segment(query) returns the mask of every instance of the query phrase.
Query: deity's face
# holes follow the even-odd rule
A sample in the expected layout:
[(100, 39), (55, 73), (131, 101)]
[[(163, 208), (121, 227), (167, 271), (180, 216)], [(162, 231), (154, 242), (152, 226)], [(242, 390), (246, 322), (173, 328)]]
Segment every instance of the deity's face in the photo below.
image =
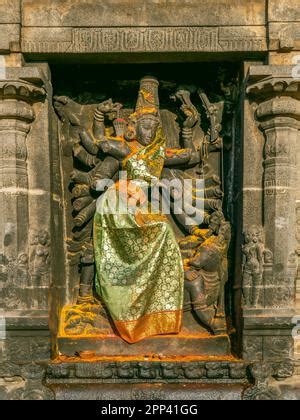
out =
[(246, 244), (247, 242), (247, 244), (251, 242), (251, 235), (247, 230), (244, 234), (244, 239)]
[(262, 230), (258, 228), (255, 233), (256, 241), (257, 242), (263, 243), (264, 242), (263, 239), (263, 232)]
[(155, 137), (159, 122), (158, 120), (152, 117), (148, 117), (146, 116), (139, 120), (138, 121), (136, 127), (136, 136), (139, 143), (145, 146), (146, 146), (152, 143)]
[(39, 237), (39, 243), (42, 245), (46, 245), (48, 241), (48, 233), (45, 231), (41, 231), (39, 234), (38, 239)]
[(18, 259), (18, 263), (21, 264), (26, 264), (28, 261), (28, 256), (25, 254), (23, 253), (19, 255)]
[(250, 229), (246, 232), (245, 233), (245, 242), (248, 243), (256, 243), (258, 242), (257, 231), (255, 228), (248, 228)]

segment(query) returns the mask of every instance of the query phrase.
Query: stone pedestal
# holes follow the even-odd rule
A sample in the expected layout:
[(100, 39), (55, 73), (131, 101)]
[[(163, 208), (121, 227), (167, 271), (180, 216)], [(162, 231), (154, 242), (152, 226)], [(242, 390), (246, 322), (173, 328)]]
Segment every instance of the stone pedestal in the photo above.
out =
[(100, 336), (75, 338), (77, 337), (58, 338), (58, 351), (62, 354), (70, 357), (75, 356), (83, 352), (88, 352), (98, 356), (106, 357), (111, 356), (124, 356), (128, 357), (147, 356), (151, 358), (156, 355), (161, 355), (164, 357), (185, 356), (220, 357), (228, 357), (230, 354), (230, 341), (228, 335), (213, 336), (205, 332), (202, 334), (187, 334), (181, 333), (175, 336), (169, 335), (164, 335), (146, 339), (139, 343), (129, 344), (125, 342), (117, 336)]

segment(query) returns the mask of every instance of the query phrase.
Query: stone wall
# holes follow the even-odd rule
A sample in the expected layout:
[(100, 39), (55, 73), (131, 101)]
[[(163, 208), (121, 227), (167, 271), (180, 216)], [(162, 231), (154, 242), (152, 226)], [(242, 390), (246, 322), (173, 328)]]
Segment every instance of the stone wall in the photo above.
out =
[[(242, 233), (254, 227), (260, 232), (265, 255), (263, 280), (258, 286), (260, 308), (243, 305), (244, 329), (240, 328), (242, 355), (245, 361), (276, 364), (276, 376), (282, 379), (292, 374), (294, 346), (300, 354), (300, 345), (295, 345), (291, 337), (293, 315), (300, 314), (300, 104), (300, 66), (296, 65), (300, 50), (300, 5), (298, 0), (211, 0), (207, 1), (191, 0), (87, 0), (0, 0), (0, 157), (0, 273), (1, 309), (5, 311), (7, 340), (1, 340), (0, 398), (53, 398), (53, 392), (40, 386), (46, 374), (45, 367), (50, 360), (51, 344), (49, 328), (55, 334), (58, 314), (52, 309), (65, 303), (65, 227), (61, 181), (61, 163), (57, 137), (57, 121), (53, 111), (51, 76), (48, 64), (65, 61), (94, 63), (152, 61), (192, 61), (230, 59), (243, 63), (239, 108), (241, 136), (236, 145), (236, 155), (240, 157), (235, 167), (237, 179), (236, 198), (237, 229), (241, 238), (236, 245), (236, 271), (235, 286), (237, 315), (242, 322), (241, 299), (243, 286), (242, 263)], [(256, 380), (256, 391), (262, 394), (267, 388), (264, 378)]]

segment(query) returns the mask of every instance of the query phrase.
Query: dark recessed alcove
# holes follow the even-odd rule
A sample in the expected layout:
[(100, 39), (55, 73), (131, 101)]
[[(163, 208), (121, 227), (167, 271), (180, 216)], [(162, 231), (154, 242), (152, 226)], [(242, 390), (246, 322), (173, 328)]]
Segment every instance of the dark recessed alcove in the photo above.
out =
[(212, 103), (224, 102), (221, 134), (224, 140), (224, 146), (218, 172), (221, 176), (224, 193), (223, 209), (226, 219), (231, 222), (233, 234), (229, 254), (229, 280), (226, 286), (226, 310), (230, 327), (235, 324), (234, 319), (239, 319), (239, 297), (234, 304), (234, 287), (236, 280), (234, 255), (236, 231), (240, 222), (238, 214), (240, 210), (234, 200), (236, 190), (240, 181), (239, 172), (240, 159), (238, 155), (240, 151), (240, 140), (239, 116), (236, 112), (240, 89), (239, 85), (241, 66), (241, 61), (213, 61), (215, 62), (173, 63), (141, 63), (97, 64), (55, 63), (51, 64), (51, 73), (54, 96), (67, 96), (81, 105), (96, 104), (110, 98), (115, 102), (121, 102), (125, 108), (133, 109), (135, 107), (140, 78), (149, 75), (156, 77), (160, 83), (159, 90), (160, 108), (169, 110), (177, 115), (179, 125), (182, 123), (180, 105), (172, 100), (172, 96), (180, 86), (187, 89), (191, 92), (191, 100), (201, 114), (201, 125), (205, 133), (209, 127), (209, 122), (197, 92), (199, 88), (203, 89)]
[(190, 88), (194, 92), (196, 88), (202, 88), (217, 101), (218, 97), (224, 97), (224, 93), (221, 89), (220, 84), (223, 80), (224, 84), (232, 83), (237, 80), (240, 67), (240, 62), (216, 62), (212, 63), (202, 62), (197, 63), (167, 63), (133, 64), (51, 64), (52, 81), (55, 95), (66, 95), (71, 97), (82, 103), (97, 102), (105, 99), (111, 97), (127, 106), (133, 105), (135, 98), (134, 94), (138, 89), (140, 79), (146, 75), (151, 75), (156, 77), (160, 82), (160, 101), (162, 107), (170, 107), (170, 96), (178, 86), (185, 86)]

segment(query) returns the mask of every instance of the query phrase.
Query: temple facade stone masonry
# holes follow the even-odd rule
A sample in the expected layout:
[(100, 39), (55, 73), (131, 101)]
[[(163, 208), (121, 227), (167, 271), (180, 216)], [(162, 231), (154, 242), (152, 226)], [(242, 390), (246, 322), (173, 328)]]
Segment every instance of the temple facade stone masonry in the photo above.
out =
[[(0, 399), (119, 399), (245, 399), (300, 399), (300, 1), (294, 0), (0, 0)], [(193, 174), (206, 174), (204, 210), (209, 220), (204, 230), (212, 231), (211, 210), (221, 218), (218, 228), (231, 226), (231, 240), (222, 264), (221, 289), (207, 313), (216, 307), (214, 325), (197, 321), (185, 304), (185, 325), (178, 338), (163, 336), (128, 345), (113, 334), (107, 317), (103, 327), (99, 302), (91, 304), (87, 313), (94, 318), (92, 333), (67, 333), (69, 316), (78, 316), (78, 303), (94, 267), (93, 251), (86, 246), (87, 227), (93, 215), (95, 196), (88, 183), (103, 156), (98, 150), (88, 155), (78, 146), (83, 127), (89, 132), (97, 122), (110, 138), (114, 122), (109, 113), (95, 106), (110, 98), (125, 105), (116, 117), (126, 120), (134, 109), (139, 80), (150, 74), (160, 81), (160, 116), (170, 149), (193, 143), (198, 153), (209, 137), (212, 141), (202, 155), (204, 163)], [(176, 109), (176, 100), (196, 113), (197, 126), (188, 123)], [(182, 240), (180, 223), (172, 221), (175, 233)], [(109, 332), (94, 340), (93, 335), (97, 328)], [(191, 176), (192, 169), (186, 167), (183, 176)], [(217, 242), (222, 235), (218, 232), (211, 235)]]

